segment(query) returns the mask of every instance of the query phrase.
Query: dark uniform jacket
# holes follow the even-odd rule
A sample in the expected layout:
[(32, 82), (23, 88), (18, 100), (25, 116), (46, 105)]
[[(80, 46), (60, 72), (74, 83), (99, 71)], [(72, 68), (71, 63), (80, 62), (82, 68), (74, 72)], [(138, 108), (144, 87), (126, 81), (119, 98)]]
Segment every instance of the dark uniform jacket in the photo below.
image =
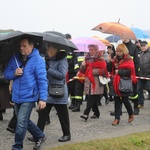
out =
[(139, 63), (138, 76), (143, 77), (145, 77), (150, 78), (150, 49), (149, 47), (146, 51), (139, 53)]

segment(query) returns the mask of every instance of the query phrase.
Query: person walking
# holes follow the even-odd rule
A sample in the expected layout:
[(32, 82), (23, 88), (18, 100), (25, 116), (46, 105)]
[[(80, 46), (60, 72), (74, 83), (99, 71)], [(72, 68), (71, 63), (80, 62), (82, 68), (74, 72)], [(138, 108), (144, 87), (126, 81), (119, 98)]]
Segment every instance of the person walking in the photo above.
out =
[[(136, 75), (138, 72), (138, 55), (139, 51), (136, 45), (132, 43), (133, 42), (129, 39), (127, 39), (121, 38), (121, 39), (123, 43), (127, 48), (129, 52), (129, 54), (133, 60), (135, 68)], [(135, 84), (133, 84), (133, 91), (132, 95), (129, 96), (129, 100), (132, 101), (134, 110), (134, 115), (139, 115), (140, 109), (139, 111), (138, 104), (138, 96), (137, 87), (137, 83)], [(116, 114), (113, 112), (112, 112), (109, 114), (113, 116)], [(121, 109), (120, 113), (122, 114), (122, 106), (121, 106), (120, 110)]]
[(84, 80), (83, 78), (84, 74), (83, 74), (78, 70), (80, 70), (80, 66), (82, 62), (84, 59), (84, 53), (82, 52), (75, 52), (74, 67), (74, 71), (76, 74), (74, 81), (75, 87), (74, 91), (74, 95), (72, 95), (72, 97), (74, 100), (76, 107), (72, 109), (72, 112), (78, 112), (80, 111), (80, 107), (83, 101), (84, 89)]
[(109, 72), (112, 72), (113, 79), (111, 83), (112, 83), (112, 87), (114, 91), (115, 109), (115, 119), (112, 123), (113, 126), (118, 125), (120, 121), (120, 114), (122, 102), (124, 104), (129, 116), (128, 121), (129, 123), (133, 121), (134, 119), (134, 113), (131, 105), (129, 101), (129, 94), (121, 93), (119, 89), (120, 78), (122, 77), (131, 78), (134, 85), (137, 81), (135, 73), (134, 63), (132, 59), (126, 46), (124, 45), (126, 44), (119, 44), (116, 49), (116, 55), (113, 59), (109, 58), (108, 57), (107, 64), (107, 68)]
[[(128, 50), (130, 55), (132, 58), (134, 63), (135, 69), (136, 75), (138, 71), (138, 60), (139, 62), (138, 56), (139, 50), (135, 44), (134, 45), (130, 39), (122, 39), (123, 42), (126, 46)], [(137, 87), (137, 83), (135, 84), (133, 84), (133, 94), (129, 96), (129, 100), (133, 102), (131, 103), (135, 104), (133, 105), (134, 115), (139, 115), (140, 109), (139, 111), (138, 104), (138, 98), (139, 100), (138, 96)]]
[(66, 81), (66, 76), (68, 69), (68, 65), (66, 55), (67, 55), (65, 51), (60, 49), (59, 46), (59, 44), (53, 43), (48, 42), (47, 46), (47, 53), (46, 62), (47, 74), (49, 89), (50, 91), (50, 87), (55, 84), (56, 85), (64, 85), (64, 95), (63, 95), (60, 97), (56, 97), (52, 95), (49, 92), (49, 94), (46, 106), (44, 109), (40, 110), (39, 111), (38, 125), (42, 131), (44, 131), (46, 120), (47, 122), (47, 114), (48, 116), (50, 112), (53, 106), (54, 106), (57, 112), (57, 115), (55, 116), (58, 116), (61, 126), (63, 134), (64, 135), (57, 140), (60, 142), (65, 142), (71, 140), (70, 125), (69, 115), (68, 110), (67, 103), (68, 105), (68, 91)]
[(81, 65), (80, 70), (82, 73), (86, 73), (85, 74), (84, 88), (85, 94), (89, 95), (86, 97), (88, 98), (87, 101), (86, 109), (84, 111), (83, 115), (79, 116), (83, 119), (86, 120), (88, 119), (91, 108), (92, 108), (93, 112), (94, 112), (93, 116), (90, 117), (94, 119), (97, 118), (99, 118), (100, 114), (98, 107), (98, 102), (100, 98), (100, 94), (103, 94), (104, 89), (102, 85), (99, 82), (99, 75), (108, 77), (108, 73), (106, 69), (106, 63), (102, 55), (103, 54), (98, 51), (98, 46), (96, 45), (90, 45), (88, 46), (89, 50), (89, 54), (88, 52), (84, 60)]
[(3, 113), (5, 113), (6, 109), (9, 108), (13, 108), (13, 107), (10, 103), (10, 99), (11, 97), (9, 91), (9, 81), (6, 80), (4, 76), (4, 72), (6, 65), (7, 64), (1, 64), (0, 67), (0, 121), (3, 121), (4, 117), (3, 119)]
[(12, 100), (14, 103), (14, 107), (17, 119), (17, 124), (15, 132), (14, 144), (12, 146), (12, 150), (22, 150), (23, 148), (23, 141), (25, 137), (27, 129), (31, 134), (32, 134), (36, 141), (33, 150), (38, 150), (46, 139), (45, 135), (30, 119), (31, 112), (35, 104), (38, 100), (39, 98), (38, 106), (39, 104), (39, 109), (41, 109), (45, 108), (46, 104), (47, 96), (47, 87), (48, 89), (46, 74), (45, 63), (43, 59), (39, 54), (39, 53), (38, 49), (34, 48), (34, 43), (32, 38), (30, 37), (23, 37), (20, 41), (20, 53), (12, 57), (9, 62), (4, 72), (5, 78), (8, 80), (13, 80), (12, 91)]

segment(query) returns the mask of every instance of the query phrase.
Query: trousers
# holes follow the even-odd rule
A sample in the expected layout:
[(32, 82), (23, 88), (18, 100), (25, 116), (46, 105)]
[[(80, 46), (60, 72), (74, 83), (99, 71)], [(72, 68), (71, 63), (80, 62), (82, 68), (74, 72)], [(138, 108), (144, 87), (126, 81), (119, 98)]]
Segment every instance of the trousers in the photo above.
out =
[(39, 110), (39, 116), (37, 125), (43, 132), (44, 130), (47, 119), (48, 116), (53, 106), (54, 106), (57, 112), (57, 113), (60, 123), (64, 137), (66, 135), (70, 135), (70, 125), (69, 116), (68, 109), (66, 104), (53, 104), (55, 105), (47, 103), (45, 108), (43, 110)]

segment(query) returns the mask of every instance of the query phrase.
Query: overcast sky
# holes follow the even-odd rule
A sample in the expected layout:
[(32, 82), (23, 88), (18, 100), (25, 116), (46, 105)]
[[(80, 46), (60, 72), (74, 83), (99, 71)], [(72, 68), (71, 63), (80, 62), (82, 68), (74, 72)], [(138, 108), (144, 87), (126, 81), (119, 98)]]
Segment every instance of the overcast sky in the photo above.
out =
[(121, 23), (129, 27), (137, 27), (145, 30), (150, 28), (150, 0), (0, 0), (0, 29), (11, 29), (25, 31), (30, 31), (41, 32), (53, 30), (58, 31), (64, 33), (70, 33), (72, 37), (87, 36), (92, 36), (96, 35), (100, 37), (105, 37), (110, 35), (104, 34), (97, 31), (90, 30), (97, 25), (103, 22), (117, 22), (120, 17), (120, 23)]

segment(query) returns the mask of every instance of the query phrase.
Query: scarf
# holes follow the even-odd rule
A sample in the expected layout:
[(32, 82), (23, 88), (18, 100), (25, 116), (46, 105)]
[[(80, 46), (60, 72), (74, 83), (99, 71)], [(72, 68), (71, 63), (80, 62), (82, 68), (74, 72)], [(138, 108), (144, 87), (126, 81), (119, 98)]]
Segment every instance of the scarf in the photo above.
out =
[(91, 69), (98, 68), (99, 70), (99, 75), (105, 74), (106, 76), (107, 77), (108, 77), (108, 73), (106, 69), (106, 62), (104, 61), (97, 61), (95, 62), (91, 62), (93, 63), (86, 62), (86, 66), (85, 77), (87, 77), (90, 81), (92, 84), (92, 90), (95, 91), (95, 86), (96, 86), (93, 74), (93, 70)]
[[(134, 63), (132, 59), (132, 58), (127, 60), (123, 59), (125, 60), (121, 62), (123, 63), (119, 64), (118, 69), (130, 69), (131, 73), (131, 76), (130, 76), (133, 83), (135, 84), (137, 81), (135, 72)], [(119, 90), (120, 77), (117, 73), (115, 76), (114, 74), (114, 78), (113, 83), (114, 89), (117, 94), (117, 95), (121, 96), (121, 94)]]

